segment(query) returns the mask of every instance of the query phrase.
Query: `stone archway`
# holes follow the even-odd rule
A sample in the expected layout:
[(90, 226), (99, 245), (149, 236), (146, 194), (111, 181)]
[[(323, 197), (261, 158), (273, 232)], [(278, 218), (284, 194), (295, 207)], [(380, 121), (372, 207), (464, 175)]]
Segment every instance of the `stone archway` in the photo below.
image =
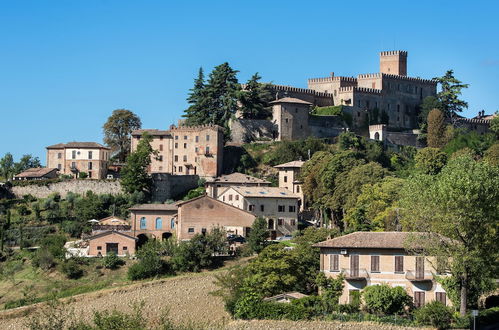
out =
[(138, 241), (137, 242), (137, 248), (139, 248), (145, 244), (149, 239), (149, 237), (145, 234), (139, 234), (137, 237)]

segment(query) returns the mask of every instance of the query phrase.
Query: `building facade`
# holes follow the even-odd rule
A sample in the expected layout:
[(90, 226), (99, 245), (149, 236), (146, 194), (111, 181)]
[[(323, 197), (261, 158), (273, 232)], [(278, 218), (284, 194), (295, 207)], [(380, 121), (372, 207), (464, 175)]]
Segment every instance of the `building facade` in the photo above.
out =
[(231, 186), (257, 186), (255, 187), (264, 186), (269, 186), (272, 184), (270, 182), (265, 180), (250, 176), (246, 174), (236, 172), (234, 173), (220, 176), (211, 180), (207, 180), (205, 184), (206, 192), (208, 196), (217, 199), (220, 193), (221, 193)]
[(47, 151), (47, 168), (57, 168), (60, 174), (70, 175), (76, 178), (84, 171), (89, 179), (105, 179), (107, 175), (107, 171), (111, 150), (103, 145), (93, 142), (70, 142), (68, 143), (62, 143), (46, 147)]
[(125, 256), (135, 256), (136, 244), (137, 239), (126, 232), (118, 231), (103, 231), (105, 232), (98, 233), (88, 238), (88, 256), (93, 257), (103, 257), (112, 253), (118, 256), (124, 257)]
[(139, 246), (150, 238), (159, 239), (167, 239), (176, 233), (178, 208), (176, 204), (141, 204), (130, 207), (130, 219), (132, 226), (132, 236), (139, 238)]
[(444, 289), (435, 279), (436, 275), (446, 276), (443, 274), (438, 274), (435, 258), (412, 254), (406, 249), (412, 236), (420, 233), (394, 232), (356, 232), (315, 244), (314, 246), (320, 248), (320, 270), (328, 277), (336, 277), (343, 273), (345, 277), (345, 283), (344, 290), (340, 298), (340, 303), (344, 304), (352, 302), (357, 293), (361, 291), (367, 286), (385, 284), (403, 287), (413, 299), (416, 307), (422, 306), (426, 303), (437, 300), (447, 305), (451, 304)]
[(256, 216), (265, 218), (267, 221), (268, 229), (270, 233), (271, 239), (285, 235), (291, 235), (298, 227), (299, 196), (284, 188), (272, 187), (248, 187), (232, 186), (219, 195), (218, 200), (246, 211), (250, 212)]
[(132, 152), (136, 150), (143, 133), (146, 132), (152, 136), (151, 147), (157, 151), (157, 155), (151, 157), (151, 163), (149, 169), (149, 173), (167, 173), (175, 175), (197, 175), (204, 178), (211, 178), (219, 176), (222, 172), (223, 158), (223, 129), (219, 126), (213, 125), (191, 126), (177, 126), (172, 125), (169, 130), (143, 129), (132, 132), (131, 148)]
[(303, 161), (294, 161), (286, 163), (275, 166), (279, 172), (279, 187), (284, 188), (299, 196), (300, 197), (300, 201), (299, 208), (302, 212), (305, 206), (304, 194), (302, 188), (302, 183), (300, 176), (301, 168), (305, 162)]

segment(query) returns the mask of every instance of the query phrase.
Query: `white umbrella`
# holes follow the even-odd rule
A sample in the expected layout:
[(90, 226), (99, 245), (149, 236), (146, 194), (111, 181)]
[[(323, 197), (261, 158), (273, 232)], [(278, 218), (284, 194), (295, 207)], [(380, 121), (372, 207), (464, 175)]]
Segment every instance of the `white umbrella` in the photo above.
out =
[(87, 222), (95, 223), (98, 223), (99, 221), (95, 219), (92, 219)]

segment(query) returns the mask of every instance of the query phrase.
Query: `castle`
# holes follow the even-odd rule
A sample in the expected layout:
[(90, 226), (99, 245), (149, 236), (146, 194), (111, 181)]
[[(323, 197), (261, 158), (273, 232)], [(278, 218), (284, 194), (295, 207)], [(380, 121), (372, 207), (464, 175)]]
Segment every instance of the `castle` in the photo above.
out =
[[(430, 79), (424, 79), (407, 76), (407, 59), (408, 53), (404, 51), (382, 51), (380, 55), (380, 67), (378, 73), (360, 74), (356, 77), (335, 76), (333, 72), (327, 77), (308, 79), (308, 88), (300, 88), (271, 84), (270, 89), (277, 99), (272, 102), (273, 128), (262, 122), (249, 122), (243, 118), (232, 124), (236, 131), (233, 141), (238, 142), (246, 142), (253, 139), (264, 138), (271, 138), (277, 140), (292, 140), (309, 136), (324, 137), (336, 136), (344, 129), (351, 129), (361, 134), (367, 135), (366, 127), (373, 124), (387, 124), (388, 130), (405, 131), (412, 132), (418, 125), (419, 107), (425, 97), (436, 95), (437, 82)], [(311, 114), (312, 107), (337, 107), (341, 108), (344, 117)], [(347, 123), (344, 118), (349, 118)]]

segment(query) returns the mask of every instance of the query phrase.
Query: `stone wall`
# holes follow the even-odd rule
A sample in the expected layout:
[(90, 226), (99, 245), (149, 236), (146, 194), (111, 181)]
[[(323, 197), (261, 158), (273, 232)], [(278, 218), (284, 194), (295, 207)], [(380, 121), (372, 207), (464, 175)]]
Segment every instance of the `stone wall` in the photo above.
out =
[(122, 192), (121, 183), (117, 180), (71, 180), (60, 182), (52, 183), (42, 186), (36, 184), (24, 186), (13, 186), (11, 190), (17, 198), (29, 194), (39, 198), (45, 198), (54, 193), (59, 193), (64, 198), (69, 191), (78, 194), (84, 194), (88, 191), (91, 191), (97, 194), (108, 194), (115, 195)]
[(277, 131), (277, 127), (271, 121), (267, 120), (243, 119), (238, 119), (230, 122), (231, 136), (232, 142), (239, 143), (245, 143), (253, 141), (262, 140), (268, 140), (273, 139)]
[(190, 190), (198, 187), (199, 176), (195, 175), (174, 175), (166, 173), (155, 173), (151, 175), (153, 179), (152, 198), (153, 202), (160, 202), (162, 203), (169, 199), (173, 199), (182, 195), (186, 193)]
[(310, 135), (319, 138), (323, 138), (334, 137), (339, 135), (346, 130), (347, 125), (343, 121), (340, 116), (318, 116), (310, 115), (308, 121)]

